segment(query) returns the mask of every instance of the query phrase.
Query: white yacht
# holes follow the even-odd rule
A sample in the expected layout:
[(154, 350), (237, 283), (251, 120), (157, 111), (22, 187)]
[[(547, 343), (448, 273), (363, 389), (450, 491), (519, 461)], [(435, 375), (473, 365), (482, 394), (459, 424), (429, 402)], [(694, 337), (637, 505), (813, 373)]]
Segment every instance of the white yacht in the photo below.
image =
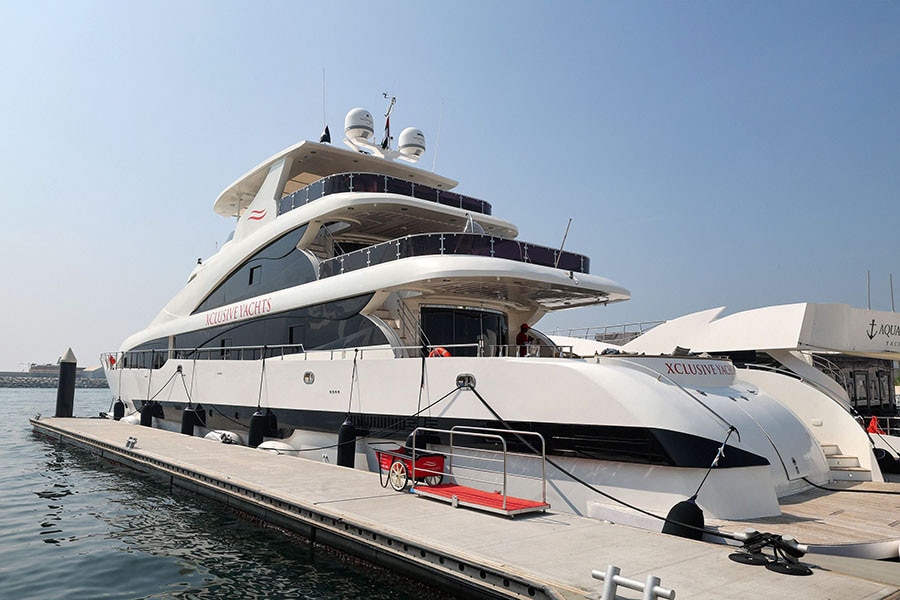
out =
[[(311, 459), (338, 462), (338, 432), (347, 421), (354, 426), (352, 463), (359, 469), (379, 470), (372, 442), (402, 441), (418, 426), (446, 430), (459, 425), (536, 432), (545, 438), (547, 458), (547, 500), (554, 509), (586, 514), (590, 503), (626, 504), (664, 515), (675, 504), (691, 498), (712, 518), (741, 519), (780, 514), (779, 499), (830, 479), (824, 450), (801, 420), (756, 382), (741, 379), (730, 360), (680, 353), (643, 355), (572, 351), (531, 328), (523, 345), (514, 340), (522, 324), (536, 325), (546, 313), (627, 300), (630, 292), (613, 281), (591, 273), (588, 257), (519, 240), (514, 223), (494, 216), (490, 203), (453, 192), (457, 182), (413, 166), (426, 147), (420, 130), (405, 128), (394, 150), (389, 133), (381, 143), (374, 141), (374, 118), (364, 109), (353, 109), (345, 121), (346, 148), (307, 140), (276, 154), (233, 183), (215, 200), (214, 211), (237, 222), (232, 237), (218, 252), (195, 267), (186, 285), (144, 329), (125, 340), (119, 351), (104, 356), (111, 391), (125, 404), (126, 417), (177, 430), (186, 409), (197, 412), (197, 430), (247, 442), (253, 414), (265, 415), (264, 444)], [(510, 470), (530, 469), (513, 456)]]
[[(838, 355), (895, 361), (900, 354), (900, 313), (856, 308), (842, 304), (796, 303), (770, 306), (728, 314), (723, 307), (698, 312), (661, 323), (620, 346), (621, 351), (638, 354), (668, 352), (679, 346), (715, 356), (728, 356), (738, 369), (738, 377), (762, 388), (777, 398), (804, 422), (828, 455), (841, 457), (831, 460), (831, 480), (885, 481), (882, 465), (892, 474), (897, 470), (896, 460), (900, 442), (895, 436), (869, 435), (865, 427), (867, 423), (854, 408), (847, 390), (851, 387), (871, 388), (876, 385), (886, 397), (892, 384), (888, 368), (877, 381), (859, 377), (850, 381), (829, 358)], [(567, 339), (580, 353), (588, 350), (582, 344), (589, 343), (591, 350), (596, 350), (594, 343)]]
[[(639, 356), (676, 352), (730, 357), (735, 368), (736, 378), (776, 399), (804, 424), (819, 445), (829, 465), (829, 485), (811, 484), (813, 489), (780, 497), (782, 515), (747, 520), (743, 523), (707, 521), (707, 527), (773, 529), (803, 539), (815, 552), (869, 558), (896, 560), (900, 544), (891, 497), (898, 495), (900, 437), (883, 432), (877, 422), (857, 414), (850, 397), (867, 405), (873, 394), (880, 402), (893, 401), (889, 386), (893, 378), (891, 363), (900, 352), (900, 313), (860, 309), (840, 304), (798, 303), (772, 306), (728, 314), (721, 308), (706, 310), (663, 322), (574, 330), (581, 338), (553, 334), (552, 339), (583, 355), (604, 351)], [(609, 508), (592, 503), (589, 515), (622, 521), (621, 516), (611, 517)], [(631, 524), (655, 529), (654, 523), (632, 517)], [(780, 439), (771, 440), (780, 449)]]

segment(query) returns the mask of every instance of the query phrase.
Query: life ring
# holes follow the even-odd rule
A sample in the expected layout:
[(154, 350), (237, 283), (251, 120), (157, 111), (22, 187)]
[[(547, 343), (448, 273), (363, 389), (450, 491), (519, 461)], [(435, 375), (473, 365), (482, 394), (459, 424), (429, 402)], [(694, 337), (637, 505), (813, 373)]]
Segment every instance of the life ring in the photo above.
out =
[(428, 355), (430, 357), (450, 357), (451, 355), (448, 350), (442, 347), (436, 347), (430, 351)]

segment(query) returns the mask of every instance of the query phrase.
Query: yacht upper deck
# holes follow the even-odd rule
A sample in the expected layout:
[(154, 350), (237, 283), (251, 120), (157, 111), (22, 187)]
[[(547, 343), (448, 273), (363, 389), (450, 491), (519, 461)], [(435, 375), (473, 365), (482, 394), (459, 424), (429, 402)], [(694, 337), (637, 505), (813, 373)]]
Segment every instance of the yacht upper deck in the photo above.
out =
[(374, 173), (401, 180), (438, 191), (447, 191), (457, 186), (457, 181), (415, 167), (408, 163), (391, 161), (383, 158), (327, 144), (308, 141), (303, 141), (271, 157), (237, 180), (219, 195), (214, 205), (214, 211), (222, 216), (231, 217), (239, 216), (255, 198), (273, 165), (280, 161), (290, 161), (283, 184), (281, 195), (286, 196), (329, 176), (347, 173)]

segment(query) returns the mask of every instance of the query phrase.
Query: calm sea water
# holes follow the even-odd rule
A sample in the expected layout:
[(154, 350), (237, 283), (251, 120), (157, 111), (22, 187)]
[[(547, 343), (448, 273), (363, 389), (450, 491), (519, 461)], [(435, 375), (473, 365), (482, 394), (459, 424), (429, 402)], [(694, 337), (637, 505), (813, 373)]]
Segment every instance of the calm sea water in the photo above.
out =
[[(186, 492), (170, 491), (151, 478), (95, 458), (91, 454), (33, 434), (28, 419), (38, 413), (51, 416), (55, 413), (56, 389), (0, 389), (0, 458), (0, 599), (80, 600), (109, 599), (379, 599), (450, 598), (390, 572), (360, 564), (320, 546), (311, 546), (304, 539), (244, 521), (219, 504)], [(78, 389), (75, 398), (75, 416), (94, 416), (110, 408), (110, 391)]]

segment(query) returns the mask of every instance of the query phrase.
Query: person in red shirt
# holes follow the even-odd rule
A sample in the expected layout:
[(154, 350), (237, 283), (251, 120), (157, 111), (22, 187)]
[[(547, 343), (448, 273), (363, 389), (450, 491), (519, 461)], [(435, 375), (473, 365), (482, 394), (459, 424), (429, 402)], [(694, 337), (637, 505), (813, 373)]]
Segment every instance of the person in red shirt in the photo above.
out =
[(527, 356), (527, 344), (534, 339), (528, 334), (529, 326), (526, 324), (521, 324), (519, 333), (516, 336), (515, 342), (518, 349), (518, 356)]

